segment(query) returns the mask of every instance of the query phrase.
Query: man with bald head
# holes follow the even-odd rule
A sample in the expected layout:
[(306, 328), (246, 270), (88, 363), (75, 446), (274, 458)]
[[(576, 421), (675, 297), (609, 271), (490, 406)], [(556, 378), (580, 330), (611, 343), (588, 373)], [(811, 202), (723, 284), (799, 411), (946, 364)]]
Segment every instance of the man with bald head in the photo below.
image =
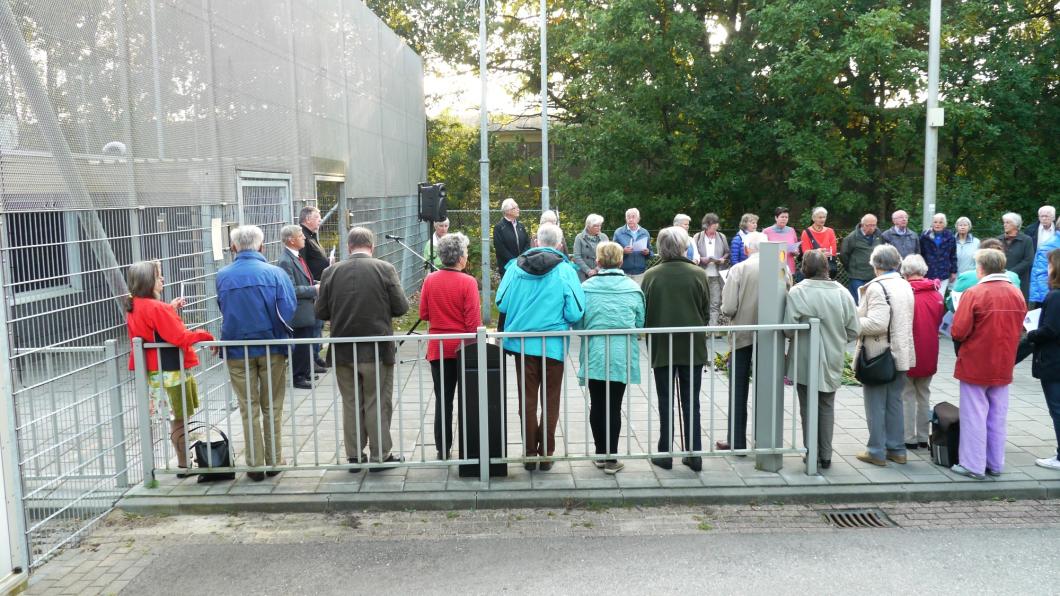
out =
[[(897, 210), (892, 215), (892, 219), (893, 227), (882, 234), (883, 241), (894, 246), (896, 248), (903, 259), (910, 254), (920, 254), (919, 234), (908, 228), (909, 215), (903, 210)], [(871, 275), (868, 279), (872, 279)]]
[[(877, 217), (870, 213), (863, 216), (858, 227), (842, 240), (839, 258), (848, 275), (848, 287), (856, 303), (858, 302), (858, 288), (874, 278), (875, 274), (869, 258), (875, 246), (884, 243), (883, 237), (877, 228)], [(916, 239), (915, 235), (911, 236)]]

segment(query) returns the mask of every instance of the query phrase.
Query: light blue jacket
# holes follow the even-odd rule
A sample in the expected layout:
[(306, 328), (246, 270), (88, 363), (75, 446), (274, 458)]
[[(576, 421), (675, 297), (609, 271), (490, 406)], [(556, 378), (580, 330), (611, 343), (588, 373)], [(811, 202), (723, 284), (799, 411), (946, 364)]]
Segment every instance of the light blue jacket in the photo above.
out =
[[(582, 318), (585, 305), (585, 295), (579, 282), (575, 267), (566, 256), (551, 247), (530, 249), (511, 261), (498, 289), (496, 300), (499, 311), (506, 314), (505, 332), (555, 331), (568, 329)], [(563, 337), (549, 337), (543, 341), (539, 338), (505, 338), (504, 343), (505, 350), (535, 356), (541, 356), (543, 343), (546, 357), (562, 361), (565, 353), (565, 342)]]
[(1053, 250), (1060, 248), (1060, 234), (1056, 234), (1049, 242), (1038, 246), (1033, 262), (1030, 274), (1030, 290), (1028, 296), (1028, 301), (1039, 302), (1043, 302), (1049, 291), (1048, 276), (1048, 253)]
[[(644, 324), (645, 308), (644, 296), (639, 286), (619, 269), (604, 269), (582, 284), (586, 299), (585, 315), (575, 328), (588, 330), (642, 328)], [(638, 337), (632, 335), (583, 336), (580, 349), (578, 378), (580, 385), (586, 385), (586, 379), (636, 384), (640, 382)]]
[(957, 238), (956, 245), (957, 271), (958, 275), (967, 271), (975, 271), (976, 267), (974, 260), (974, 254), (979, 249), (980, 243), (979, 239), (969, 233), (964, 242)]

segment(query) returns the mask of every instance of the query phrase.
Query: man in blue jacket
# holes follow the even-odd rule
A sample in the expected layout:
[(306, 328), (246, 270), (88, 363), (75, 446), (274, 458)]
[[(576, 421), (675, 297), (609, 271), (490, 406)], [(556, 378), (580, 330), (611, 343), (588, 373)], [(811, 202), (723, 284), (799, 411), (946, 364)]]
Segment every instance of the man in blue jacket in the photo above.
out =
[[(558, 248), (564, 240), (561, 230), (555, 224), (543, 224), (538, 231), (539, 247), (530, 249), (514, 260), (507, 270), (498, 289), (496, 301), (500, 312), (506, 315), (506, 332), (537, 332), (567, 330), (584, 315), (585, 298), (575, 267)], [(549, 457), (555, 451), (555, 430), (558, 423), (564, 363), (565, 339), (560, 337), (536, 338), (505, 338), (504, 349), (515, 355), (520, 411), (524, 427), (525, 456)], [(550, 470), (553, 462), (541, 461), (540, 470)], [(537, 413), (540, 389), (543, 408), (540, 420)], [(527, 470), (538, 469), (537, 462), (524, 464)]]
[[(225, 347), (223, 356), (226, 361), (232, 386), (238, 399), (246, 444), (245, 459), (248, 467), (255, 467), (283, 465), (281, 428), (287, 363), (287, 347), (254, 345), (251, 340), (271, 340), (291, 338), (291, 323), (297, 305), (293, 285), (282, 269), (268, 263), (261, 252), (265, 236), (259, 227), (247, 225), (234, 229), (230, 235), (233, 252), (237, 253), (233, 262), (219, 271), (216, 278), (217, 298), (223, 318), (221, 341), (246, 341), (245, 346)], [(254, 481), (263, 480), (267, 472), (251, 471), (246, 475)], [(280, 472), (271, 469), (267, 474), (273, 477)]]
[(629, 208), (625, 215), (626, 225), (616, 229), (612, 240), (622, 246), (624, 250), (624, 256), (622, 266), (623, 271), (640, 285), (647, 267), (647, 261), (654, 256), (651, 250), (650, 235), (649, 231), (639, 226), (640, 214), (638, 208)]

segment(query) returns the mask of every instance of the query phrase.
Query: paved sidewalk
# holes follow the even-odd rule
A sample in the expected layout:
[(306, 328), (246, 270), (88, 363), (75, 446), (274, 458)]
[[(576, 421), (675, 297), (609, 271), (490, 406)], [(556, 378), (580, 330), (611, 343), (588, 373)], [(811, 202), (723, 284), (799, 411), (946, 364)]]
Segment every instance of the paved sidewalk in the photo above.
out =
[[(606, 545), (635, 545), (646, 539), (689, 554), (680, 544), (693, 539), (699, 581), (719, 581), (705, 567), (749, 540), (788, 541), (805, 547), (815, 543), (829, 545), (800, 563), (773, 570), (790, 580), (815, 581), (808, 565), (831, 552), (842, 560), (842, 544), (852, 542), (869, 551), (876, 539), (911, 545), (930, 541), (948, 545), (963, 536), (981, 545), (984, 539), (966, 532), (980, 532), (991, 543), (1023, 537), (1056, 535), (1060, 520), (1055, 501), (993, 501), (877, 504), (899, 528), (894, 530), (842, 530), (832, 527), (822, 515), (849, 505), (781, 505), (770, 503), (719, 506), (607, 507), (595, 502), (573, 502), (566, 508), (544, 509), (355, 512), (331, 514), (253, 513), (188, 516), (134, 516), (115, 511), (76, 547), (66, 550), (32, 574), (27, 593), (88, 596), (99, 594), (188, 593), (212, 584), (211, 593), (305, 593), (313, 583), (317, 593), (348, 593), (363, 585), (384, 593), (396, 566), (423, 581), (429, 577), (463, 584), (462, 593), (496, 593), (501, 587), (460, 567), (472, 559), (489, 567), (488, 559), (472, 554), (486, 548), (502, 559), (494, 569), (512, 583), (531, 579), (503, 571), (524, 561), (515, 549), (541, 543), (540, 553), (557, 572), (566, 565), (581, 571), (587, 581), (607, 581), (607, 577), (592, 576), (586, 558), (611, 553)], [(618, 564), (612, 571), (630, 580), (651, 571), (651, 559), (676, 555), (638, 549), (640, 565)], [(740, 556), (731, 572), (769, 572), (770, 561)], [(449, 553), (452, 563), (415, 554), (433, 549)], [(521, 582), (510, 591), (542, 593)], [(275, 556), (267, 568), (247, 560)], [(444, 591), (432, 583), (416, 593)], [(965, 562), (976, 553), (960, 551)], [(1020, 568), (1011, 558), (1005, 559), (1009, 567)], [(859, 568), (856, 573), (872, 573), (870, 568)], [(289, 575), (287, 568), (298, 568), (298, 574)], [(937, 564), (918, 555), (925, 565)], [(340, 559), (338, 567), (325, 561)], [(756, 552), (768, 558), (761, 545)], [(177, 561), (193, 559), (187, 566)]]
[[(420, 503), (449, 496), (464, 504), (470, 497), (480, 505), (491, 495), (506, 495), (507, 503), (525, 502), (547, 495), (555, 502), (565, 492), (589, 490), (610, 496), (694, 497), (698, 488), (739, 501), (739, 495), (807, 495), (818, 498), (856, 494), (862, 489), (878, 498), (920, 493), (936, 499), (957, 492), (1009, 491), (1011, 496), (1043, 496), (1060, 490), (1060, 474), (1033, 465), (1036, 458), (1049, 456), (1055, 448), (1055, 438), (1040, 386), (1030, 375), (1029, 360), (1016, 367), (1008, 419), (1008, 440), (1004, 476), (984, 482), (970, 480), (931, 463), (927, 449), (909, 451), (909, 463), (881, 468), (855, 460), (854, 455), (863, 450), (867, 436), (861, 387), (843, 387), (837, 394), (833, 461), (830, 469), (809, 477), (798, 454), (786, 456), (780, 473), (756, 471), (753, 458), (719, 454), (704, 458), (702, 472), (695, 473), (675, 460), (674, 470), (662, 470), (641, 459), (627, 459), (625, 471), (607, 477), (589, 461), (557, 462), (551, 471), (528, 473), (520, 464), (510, 464), (507, 477), (492, 479), (487, 488), (475, 478), (459, 478), (456, 467), (435, 461), (433, 466), (372, 473), (311, 469), (292, 470), (259, 483), (239, 475), (235, 481), (197, 484), (194, 477), (182, 480), (159, 471), (157, 488), (137, 487), (122, 504), (131, 508), (190, 506), (198, 500), (202, 506), (222, 506), (227, 497), (238, 508), (255, 501), (265, 508), (268, 502), (251, 497), (267, 494), (285, 497), (269, 501), (276, 504), (338, 502), (365, 504), (393, 502)], [(287, 410), (285, 455), (289, 463), (296, 461), (291, 442), (298, 446), (297, 463), (342, 463), (341, 431), (334, 416), (340, 401), (329, 372), (315, 391), (298, 390), (289, 395), (287, 404), (294, 403), (294, 420)], [(406, 362), (398, 367), (396, 388), (400, 395), (392, 427), (396, 445), (408, 462), (434, 461), (433, 402), (429, 369), (408, 353)], [(649, 387), (650, 368), (642, 362), (642, 385), (630, 387), (624, 409), (622, 452), (647, 454), (657, 440), (658, 418), (653, 387)], [(575, 378), (576, 370), (568, 358), (556, 454), (588, 455), (593, 450), (586, 418), (586, 399)], [(707, 369), (703, 380), (703, 446), (712, 450), (714, 440), (724, 438), (728, 419), (727, 376)], [(951, 377), (955, 360), (949, 343), (942, 341), (939, 371), (932, 383), (932, 402), (959, 402), (958, 383)], [(521, 454), (514, 375), (509, 374), (507, 441), (509, 456)], [(787, 386), (784, 425), (785, 446), (802, 447), (801, 428), (792, 413), (795, 393)], [(217, 423), (228, 431), (237, 450), (243, 445), (237, 412)], [(518, 494), (533, 491), (536, 496)]]

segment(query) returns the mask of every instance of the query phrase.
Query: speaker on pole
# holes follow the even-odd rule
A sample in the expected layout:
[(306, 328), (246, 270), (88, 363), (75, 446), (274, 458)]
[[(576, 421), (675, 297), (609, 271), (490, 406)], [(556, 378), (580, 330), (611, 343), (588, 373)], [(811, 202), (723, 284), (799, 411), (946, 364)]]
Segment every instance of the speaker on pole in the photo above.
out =
[(442, 221), (447, 218), (447, 205), (446, 203), (447, 195), (444, 183), (429, 184), (421, 182), (418, 186), (419, 212), (419, 219), (423, 221), (429, 221), (433, 222)]

